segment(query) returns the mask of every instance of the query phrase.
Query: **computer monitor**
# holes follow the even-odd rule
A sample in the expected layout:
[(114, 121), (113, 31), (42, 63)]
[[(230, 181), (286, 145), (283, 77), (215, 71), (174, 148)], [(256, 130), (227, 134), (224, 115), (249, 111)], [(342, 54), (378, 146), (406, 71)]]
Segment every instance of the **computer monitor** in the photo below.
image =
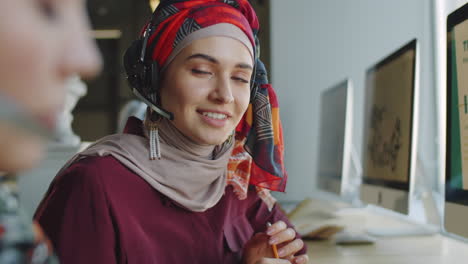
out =
[(350, 164), (352, 121), (352, 86), (350, 80), (344, 80), (327, 89), (321, 93), (320, 109), (320, 131), (319, 140), (318, 159), (317, 186), (319, 190), (331, 193), (333, 195), (342, 196)]
[(468, 4), (465, 5), (449, 15), (447, 21), (447, 117), (446, 140), (446, 169), (444, 225), (446, 231), (464, 237), (468, 237), (468, 124)]
[(363, 150), (363, 175), (360, 193), (362, 201), (395, 211), (402, 214), (409, 214), (409, 200), (410, 180), (414, 174), (416, 155), (416, 130), (417, 124), (416, 120), (417, 98), (416, 94), (417, 86), (417, 42), (415, 38), (367, 70), (365, 84), (365, 104)]

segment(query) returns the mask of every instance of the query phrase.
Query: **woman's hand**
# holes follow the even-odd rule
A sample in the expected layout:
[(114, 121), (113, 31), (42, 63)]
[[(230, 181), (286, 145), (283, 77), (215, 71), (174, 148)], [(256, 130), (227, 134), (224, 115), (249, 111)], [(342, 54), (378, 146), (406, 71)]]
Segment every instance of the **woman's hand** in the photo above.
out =
[[(293, 256), (304, 247), (304, 242), (300, 239), (295, 239), (296, 233), (293, 228), (288, 228), (286, 224), (282, 221), (279, 221), (268, 227), (266, 233), (257, 233), (247, 242), (244, 248), (243, 264), (284, 264), (291, 263), (304, 264), (308, 262), (308, 255)], [(272, 245), (277, 245), (278, 253), (280, 259), (275, 259), (272, 249)]]

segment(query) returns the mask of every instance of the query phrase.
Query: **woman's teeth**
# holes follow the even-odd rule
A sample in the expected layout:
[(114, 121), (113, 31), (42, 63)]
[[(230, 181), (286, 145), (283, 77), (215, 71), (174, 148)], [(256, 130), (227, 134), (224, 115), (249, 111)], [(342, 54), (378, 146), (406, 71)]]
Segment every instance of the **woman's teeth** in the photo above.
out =
[(226, 119), (227, 117), (227, 115), (218, 113), (206, 112), (201, 113), (205, 116), (215, 119), (220, 119), (218, 120)]

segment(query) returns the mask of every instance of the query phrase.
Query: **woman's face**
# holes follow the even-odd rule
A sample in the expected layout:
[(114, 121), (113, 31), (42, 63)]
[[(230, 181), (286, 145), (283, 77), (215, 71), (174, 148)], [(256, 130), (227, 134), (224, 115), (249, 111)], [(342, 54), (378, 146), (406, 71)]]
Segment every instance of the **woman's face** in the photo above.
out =
[(170, 64), (165, 73), (161, 88), (161, 101), (163, 108), (173, 113), (174, 117), (173, 123), (182, 133), (190, 138), (195, 142), (205, 145), (218, 145), (225, 141), (232, 133), (248, 107), (250, 95), (250, 82), (253, 64), (253, 59), (248, 49), (240, 41), (226, 37), (209, 37), (194, 41), (188, 46), (182, 50)]
[[(90, 77), (97, 73), (101, 65), (100, 57), (91, 36), (85, 9), (85, 0), (7, 0), (1, 3), (0, 13), (0, 95), (3, 95), (46, 125), (50, 126), (63, 106), (65, 90), (64, 86), (65, 82), (71, 75), (76, 74), (86, 77)], [(0, 123), (0, 146), (1, 152), (8, 153), (8, 157), (0, 156), (0, 171), (5, 170), (9, 171), (28, 167), (34, 164), (40, 156), (42, 143), (35, 138), (5, 123)]]

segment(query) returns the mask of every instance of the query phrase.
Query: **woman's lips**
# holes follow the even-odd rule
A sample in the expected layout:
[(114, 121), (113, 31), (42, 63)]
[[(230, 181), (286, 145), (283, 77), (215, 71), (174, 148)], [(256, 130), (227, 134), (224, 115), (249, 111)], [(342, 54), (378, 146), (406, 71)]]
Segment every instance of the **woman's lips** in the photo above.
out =
[(197, 112), (201, 114), (206, 113), (222, 114), (227, 116), (228, 118), (232, 117), (231, 113), (227, 111), (218, 110), (208, 109), (197, 109)]
[(201, 117), (204, 122), (211, 126), (218, 128), (224, 127), (230, 117), (229, 113), (219, 111), (203, 110), (199, 110), (201, 111), (197, 111)]

